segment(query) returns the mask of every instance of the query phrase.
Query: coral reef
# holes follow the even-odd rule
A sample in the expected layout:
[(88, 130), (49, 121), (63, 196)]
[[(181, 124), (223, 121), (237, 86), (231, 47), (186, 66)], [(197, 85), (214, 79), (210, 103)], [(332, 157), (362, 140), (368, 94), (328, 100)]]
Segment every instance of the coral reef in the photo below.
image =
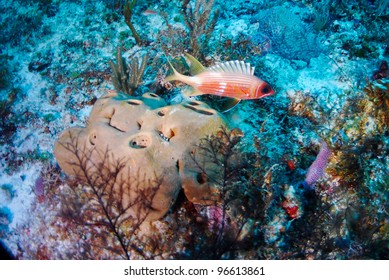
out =
[(142, 40), (141, 40), (139, 35), (131, 21), (132, 19), (133, 11), (137, 1), (135, 0), (127, 0), (124, 6), (124, 13), (125, 21), (128, 26), (130, 29), (137, 44), (140, 45), (142, 44)]
[[(386, 79), (378, 82), (370, 83), (354, 97), (348, 99), (338, 113), (334, 114), (323, 108), (306, 104), (312, 104), (303, 99), (299, 102), (300, 113), (314, 123), (326, 116), (328, 125), (317, 127), (317, 132), (328, 144), (322, 146), (316, 160), (308, 171), (305, 180), (317, 182), (316, 196), (312, 196), (312, 191), (308, 191), (305, 196), (306, 204), (306, 213), (292, 226), (286, 237), (296, 245), (296, 240), (290, 240), (297, 232), (307, 238), (307, 234), (325, 235), (325, 239), (312, 241), (311, 248), (300, 249), (299, 253), (305, 251), (314, 258), (331, 258), (335, 252), (341, 252), (347, 258), (381, 258), (387, 255), (388, 240), (385, 231), (388, 202), (386, 172), (381, 172), (388, 167), (387, 139), (388, 123), (387, 115), (389, 111), (387, 105), (388, 83)], [(318, 179), (316, 172), (312, 172), (311, 168), (319, 168), (322, 178)], [(315, 246), (320, 247), (322, 251), (319, 255), (315, 255)], [(315, 221), (307, 215), (316, 216), (319, 221)], [(330, 220), (326, 219), (321, 215), (329, 215)], [(373, 197), (379, 197), (378, 201)], [(296, 108), (294, 104), (291, 109)], [(381, 250), (377, 248), (383, 246)]]
[[(388, 62), (388, 1), (328, 1), (250, 0), (238, 1), (174, 0), (153, 1), (115, 0), (12, 0), (0, 2), (0, 63), (0, 252), (17, 259), (387, 259), (389, 250), (388, 203), (389, 165), (388, 142), (389, 104)], [(219, 114), (225, 100), (221, 98), (187, 97), (181, 89), (163, 81), (169, 74), (167, 56), (179, 72), (189, 76), (191, 70), (181, 56), (186, 52), (193, 53), (206, 67), (232, 60), (243, 60), (256, 68), (256, 75), (271, 83), (276, 94), (266, 99), (245, 101), (223, 115)]]
[(300, 16), (292, 13), (286, 8), (281, 6), (277, 6), (266, 10), (262, 10), (256, 15), (255, 20), (258, 21), (259, 25), (258, 33), (263, 34), (269, 38), (273, 51), (282, 56), (287, 57), (290, 59), (301, 60), (308, 62), (312, 58), (317, 56), (323, 52), (323, 46), (320, 42), (319, 37), (314, 32), (314, 28), (322, 28), (317, 26), (304, 23)]
[(131, 62), (131, 64), (127, 64), (122, 56), (121, 48), (119, 46), (117, 49), (116, 59), (117, 63), (116, 64), (112, 61), (109, 62), (112, 70), (112, 81), (116, 90), (127, 94), (128, 95), (135, 95), (135, 92), (141, 83), (147, 62), (148, 57), (146, 54), (142, 58), (140, 66), (139, 61), (135, 56)]
[[(158, 219), (166, 213), (174, 202), (181, 187), (180, 171), (188, 160), (189, 149), (202, 138), (216, 131), (220, 126), (224, 125), (224, 118), (216, 112), (200, 102), (190, 102), (177, 105), (166, 106), (165, 102), (154, 94), (144, 94), (141, 99), (135, 99), (125, 95), (111, 91), (96, 102), (92, 111), (86, 128), (70, 128), (61, 134), (55, 146), (55, 155), (62, 169), (72, 175), (85, 182), (94, 173), (109, 173), (119, 165), (124, 164), (118, 175), (122, 180), (112, 188), (126, 188), (119, 193), (118, 201), (122, 203), (124, 208), (128, 208), (128, 215), (133, 216), (144, 210), (137, 208), (137, 194), (133, 193), (131, 180), (134, 178), (143, 179), (138, 188), (144, 191), (148, 189), (148, 183), (162, 178), (160, 185), (149, 205), (150, 211), (144, 220), (153, 220)], [(95, 178), (91, 185), (104, 185), (105, 180)], [(195, 181), (196, 177), (190, 180)]]
[(214, 0), (207, 1), (201, 0), (192, 1), (188, 0), (182, 0), (181, 8), (181, 12), (184, 17), (184, 21), (189, 30), (190, 45), (190, 49), (193, 56), (198, 57), (200, 54), (203, 61), (206, 58), (202, 52), (207, 44), (214, 29), (219, 16), (219, 10), (215, 9), (212, 14), (212, 9), (214, 5)]

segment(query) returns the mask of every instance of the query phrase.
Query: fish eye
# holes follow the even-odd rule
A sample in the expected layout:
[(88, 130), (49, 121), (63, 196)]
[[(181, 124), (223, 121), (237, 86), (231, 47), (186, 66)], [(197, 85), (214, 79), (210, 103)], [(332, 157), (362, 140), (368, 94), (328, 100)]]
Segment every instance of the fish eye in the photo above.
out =
[(269, 86), (265, 86), (261, 91), (263, 94), (267, 94), (267, 93), (271, 92), (271, 88)]

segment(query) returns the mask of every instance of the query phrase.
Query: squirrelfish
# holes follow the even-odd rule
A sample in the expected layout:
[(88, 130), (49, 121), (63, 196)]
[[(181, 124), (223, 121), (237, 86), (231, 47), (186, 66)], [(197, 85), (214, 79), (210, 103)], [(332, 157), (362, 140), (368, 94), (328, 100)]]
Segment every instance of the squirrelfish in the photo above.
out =
[(230, 61), (218, 64), (212, 67), (206, 68), (192, 56), (188, 54), (186, 55), (191, 64), (191, 69), (195, 69), (194, 76), (188, 76), (181, 74), (175, 70), (173, 66), (169, 63), (174, 73), (172, 75), (165, 78), (165, 82), (178, 80), (179, 81), (189, 85), (195, 90), (186, 95), (193, 96), (207, 94), (233, 98), (239, 101), (242, 99), (259, 99), (274, 94), (274, 91), (268, 83), (254, 76), (254, 67), (249, 66), (251, 64), (240, 61)]

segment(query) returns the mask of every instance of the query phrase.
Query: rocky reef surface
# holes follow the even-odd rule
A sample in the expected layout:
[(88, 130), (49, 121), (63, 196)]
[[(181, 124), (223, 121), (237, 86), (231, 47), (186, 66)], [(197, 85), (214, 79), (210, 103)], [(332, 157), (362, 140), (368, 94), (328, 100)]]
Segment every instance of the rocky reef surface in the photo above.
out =
[[(8, 258), (31, 259), (387, 259), (389, 250), (388, 199), (389, 177), (389, 46), (388, 1), (257, 1), (230, 1), (228, 6), (219, 1), (189, 0), (159, 1), (13, 0), (0, 2), (2, 32), (0, 36), (0, 132), (0, 252)], [(244, 100), (227, 112), (223, 112), (227, 99), (208, 95), (187, 98), (187, 85), (163, 81), (171, 72), (168, 61), (182, 74), (191, 75), (191, 68), (184, 56), (186, 52), (192, 54), (206, 67), (232, 60), (244, 61), (255, 67), (255, 75), (269, 83), (277, 94), (256, 100)]]

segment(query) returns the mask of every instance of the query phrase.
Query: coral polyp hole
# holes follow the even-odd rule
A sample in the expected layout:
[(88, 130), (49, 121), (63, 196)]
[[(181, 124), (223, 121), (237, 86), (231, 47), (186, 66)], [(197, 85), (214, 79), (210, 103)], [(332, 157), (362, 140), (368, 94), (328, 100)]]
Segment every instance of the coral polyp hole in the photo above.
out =
[(193, 107), (189, 107), (187, 108), (191, 109), (196, 112), (200, 114), (212, 116), (210, 115), (214, 115), (214, 112), (210, 111), (212, 110), (202, 109)]
[(196, 174), (196, 180), (199, 184), (203, 184), (207, 182), (207, 180), (206, 176), (204, 172), (200, 172)]
[(92, 133), (91, 133), (89, 137), (89, 141), (91, 145), (95, 145), (97, 138), (97, 136), (95, 132), (94, 132)]
[(151, 139), (147, 136), (143, 135), (140, 135), (136, 136), (132, 139), (131, 139), (129, 143), (130, 147), (137, 149), (141, 149), (146, 148), (150, 145), (151, 141)]
[(169, 111), (165, 108), (160, 110), (159, 110), (157, 114), (159, 115), (157, 116), (161, 116), (161, 117), (166, 115), (168, 112)]
[(173, 138), (175, 136), (175, 132), (171, 129), (170, 129), (168, 137), (169, 137), (169, 139)]
[(169, 142), (171, 138), (175, 136), (175, 132), (171, 129), (167, 130), (163, 130), (166, 132), (164, 132), (161, 130), (159, 130), (157, 131), (159, 135), (164, 141)]
[(152, 97), (156, 97), (155, 98), (159, 96), (153, 93), (150, 93), (151, 98)]
[(213, 112), (209, 110), (202, 109), (199, 109), (195, 111), (201, 114), (208, 115), (214, 115), (214, 112)]
[[(209, 110), (205, 108), (197, 107), (195, 107), (195, 105), (190, 104), (195, 102), (190, 102), (186, 104), (183, 104), (184, 107), (192, 110), (198, 113), (205, 115), (214, 115), (214, 111), (213, 110)], [(196, 105), (200, 105), (200, 103), (196, 103)]]
[(138, 100), (127, 100), (126, 102), (128, 103), (126, 104), (133, 105), (137, 106), (142, 104), (142, 101)]
[(201, 103), (195, 101), (191, 101), (187, 103), (190, 105), (195, 106), (197, 106), (201, 104)]

